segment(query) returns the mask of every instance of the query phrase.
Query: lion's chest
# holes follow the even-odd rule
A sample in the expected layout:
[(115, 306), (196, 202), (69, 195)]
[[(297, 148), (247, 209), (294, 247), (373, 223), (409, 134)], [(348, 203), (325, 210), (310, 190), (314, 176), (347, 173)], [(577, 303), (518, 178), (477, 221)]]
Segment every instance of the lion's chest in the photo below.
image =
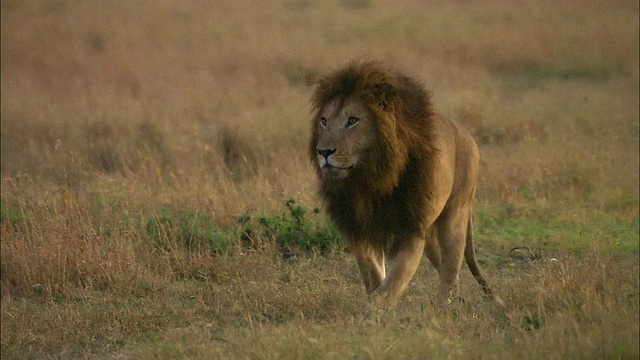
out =
[(349, 193), (345, 192), (331, 199), (328, 209), (330, 215), (338, 227), (346, 234), (350, 241), (371, 241), (375, 240), (385, 241), (395, 236), (402, 236), (419, 232), (423, 211), (421, 211), (422, 203), (419, 199), (408, 199), (406, 194), (397, 191), (390, 194), (382, 196), (378, 194)]

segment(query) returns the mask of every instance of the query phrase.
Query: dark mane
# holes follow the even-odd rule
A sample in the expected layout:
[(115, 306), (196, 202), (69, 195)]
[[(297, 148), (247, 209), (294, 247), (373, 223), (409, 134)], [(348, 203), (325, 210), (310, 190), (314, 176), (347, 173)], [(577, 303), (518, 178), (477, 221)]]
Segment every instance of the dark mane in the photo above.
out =
[[(313, 110), (317, 112), (330, 101), (338, 97), (343, 98), (351, 96), (355, 96), (372, 105), (380, 100), (395, 103), (405, 119), (428, 118), (432, 113), (431, 95), (421, 84), (380, 62), (372, 61), (365, 62), (352, 62), (346, 67), (325, 77), (321, 77), (318, 81), (312, 99)], [(380, 99), (380, 95), (386, 98)], [(387, 100), (389, 96), (393, 98)]]
[(352, 99), (361, 102), (371, 113), (376, 122), (377, 141), (359, 168), (342, 181), (321, 181), (319, 190), (327, 205), (327, 209), (339, 228), (355, 237), (402, 231), (414, 231), (420, 224), (427, 207), (431, 185), (429, 176), (430, 160), (434, 151), (431, 120), (435, 113), (432, 106), (430, 93), (418, 82), (379, 62), (368, 61), (364, 62), (353, 62), (340, 70), (319, 79), (311, 100), (313, 109), (312, 134), (309, 150), (310, 157), (315, 164), (318, 139), (317, 120), (323, 107), (334, 99)]

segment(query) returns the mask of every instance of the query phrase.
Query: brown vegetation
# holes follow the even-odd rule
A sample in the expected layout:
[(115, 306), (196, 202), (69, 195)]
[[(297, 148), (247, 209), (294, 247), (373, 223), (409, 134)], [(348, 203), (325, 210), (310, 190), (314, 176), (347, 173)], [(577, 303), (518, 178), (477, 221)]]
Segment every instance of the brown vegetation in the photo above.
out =
[[(1, 351), (3, 358), (151, 357), (174, 358), (426, 357), (630, 358), (638, 355), (638, 1), (447, 2), (399, 1), (392, 5), (363, 0), (255, 2), (104, 1), (1, 1), (0, 140), (1, 197), (0, 228)], [(359, 319), (362, 295), (357, 266), (341, 247), (284, 256), (277, 231), (304, 232), (300, 208), (291, 208), (292, 219), (279, 216), (289, 198), (306, 210), (322, 207), (307, 154), (310, 82), (317, 75), (359, 57), (382, 59), (414, 75), (433, 91), (436, 109), (471, 129), (479, 145), (481, 157), (476, 210), (479, 260), (508, 306), (506, 320), (478, 299), (477, 288), (462, 286), (461, 295), (469, 300), (446, 314), (435, 313), (432, 304), (435, 275), (423, 265), (394, 313), (377, 326), (365, 327)], [(307, 210), (303, 218), (331, 235), (330, 227), (322, 216)], [(525, 245), (540, 257), (510, 257), (510, 249)]]

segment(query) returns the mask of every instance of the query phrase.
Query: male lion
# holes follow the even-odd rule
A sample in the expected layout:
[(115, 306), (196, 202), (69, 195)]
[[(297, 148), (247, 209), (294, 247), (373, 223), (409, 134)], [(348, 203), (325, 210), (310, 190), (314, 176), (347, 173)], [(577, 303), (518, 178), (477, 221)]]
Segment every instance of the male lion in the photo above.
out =
[(346, 237), (351, 250), (355, 254), (369, 299), (368, 314), (390, 308), (404, 291), (416, 271), (424, 251), (439, 274), (440, 282), (437, 302), (444, 304), (457, 296), (460, 269), (463, 258), (477, 281), (489, 296), (491, 291), (477, 264), (473, 242), (471, 215), (478, 171), (479, 156), (476, 144), (467, 130), (455, 122), (446, 119), (433, 110), (429, 93), (416, 81), (378, 62), (353, 62), (344, 68), (319, 79), (312, 98), (313, 116), (309, 152), (320, 180), (319, 192), (325, 201), (329, 215)]

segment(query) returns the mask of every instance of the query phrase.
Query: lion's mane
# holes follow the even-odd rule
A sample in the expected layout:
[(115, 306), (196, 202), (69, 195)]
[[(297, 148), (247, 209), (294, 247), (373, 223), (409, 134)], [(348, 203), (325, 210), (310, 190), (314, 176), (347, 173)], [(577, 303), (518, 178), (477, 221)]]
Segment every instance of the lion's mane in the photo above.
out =
[(346, 67), (318, 80), (311, 102), (314, 115), (311, 139), (309, 149), (309, 156), (315, 164), (319, 137), (317, 123), (319, 113), (324, 106), (335, 99), (342, 101), (350, 99), (362, 102), (375, 121), (375, 143), (346, 179), (320, 179), (319, 195), (325, 200), (328, 212), (338, 227), (347, 234), (351, 241), (364, 241), (366, 245), (383, 246), (387, 243), (386, 236), (407, 232), (417, 233), (422, 230), (431, 187), (429, 174), (431, 167), (430, 160), (436, 151), (431, 140), (433, 127), (431, 120), (435, 114), (432, 108), (431, 95), (421, 84), (381, 63), (368, 61), (351, 63)]

